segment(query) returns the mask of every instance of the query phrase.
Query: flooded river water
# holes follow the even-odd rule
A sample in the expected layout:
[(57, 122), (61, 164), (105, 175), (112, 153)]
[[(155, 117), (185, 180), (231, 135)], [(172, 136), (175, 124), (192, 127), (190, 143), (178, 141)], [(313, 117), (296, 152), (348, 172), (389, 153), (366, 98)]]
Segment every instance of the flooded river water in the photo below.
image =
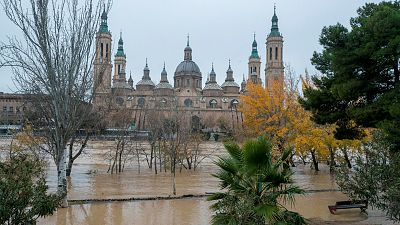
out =
[[(107, 174), (108, 162), (105, 158), (109, 149), (113, 148), (114, 142), (110, 141), (91, 141), (89, 145), (87, 151), (74, 165), (68, 189), (68, 199), (73, 200), (96, 199), (119, 199), (137, 197), (162, 196), (172, 196), (172, 176), (170, 172), (162, 172), (156, 175), (153, 170), (148, 169), (146, 162), (141, 162), (140, 171), (136, 162), (128, 163), (125, 167), (125, 171), (120, 174)], [(185, 199), (117, 202), (107, 202), (73, 205), (66, 209), (60, 209), (52, 216), (40, 219), (38, 224), (48, 224), (69, 225), (84, 224), (95, 225), (108, 224), (123, 225), (127, 224), (150, 225), (206, 225), (210, 223), (212, 213), (209, 209), (210, 203), (204, 198)], [(346, 210), (335, 215), (330, 214), (327, 206), (341, 200), (347, 200), (346, 196), (338, 191), (334, 179), (329, 173), (328, 168), (322, 165), (320, 173), (313, 171), (307, 166), (299, 165), (295, 170), (294, 179), (297, 184), (307, 191), (306, 196), (296, 196), (296, 206), (288, 206), (292, 210), (297, 211), (306, 218), (320, 218), (326, 221), (361, 221), (367, 219), (366, 215), (359, 213), (359, 210)], [(204, 142), (200, 146), (202, 153), (211, 153), (212, 157), (205, 158), (195, 172), (183, 169), (181, 173), (177, 171), (176, 183), (177, 195), (193, 194), (198, 195), (219, 191), (218, 182), (211, 174), (217, 172), (217, 167), (212, 163), (219, 156), (226, 153), (221, 142)], [(56, 180), (56, 170), (54, 165), (49, 165), (48, 179), (50, 190), (55, 190)], [(377, 213), (373, 211), (373, 216)]]

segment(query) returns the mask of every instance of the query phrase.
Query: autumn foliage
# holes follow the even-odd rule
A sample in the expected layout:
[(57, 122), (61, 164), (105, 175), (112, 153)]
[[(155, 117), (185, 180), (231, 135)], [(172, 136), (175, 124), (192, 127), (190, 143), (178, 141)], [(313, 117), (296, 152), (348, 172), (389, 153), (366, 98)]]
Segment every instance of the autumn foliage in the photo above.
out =
[[(273, 150), (281, 152), (290, 145), (293, 149), (292, 155), (296, 155), (306, 164), (306, 158), (310, 158), (313, 164), (314, 170), (319, 170), (318, 165), (320, 161), (327, 161), (331, 166), (335, 166), (335, 156), (338, 150), (341, 151), (343, 161), (349, 162), (349, 151), (359, 150), (361, 144), (357, 141), (345, 140), (337, 141), (333, 135), (337, 125), (319, 125), (312, 121), (311, 116), (311, 112), (307, 111), (299, 104), (298, 99), (300, 95), (298, 81), (290, 74), (288, 75), (283, 88), (278, 83), (269, 88), (264, 88), (260, 85), (252, 84), (250, 81), (246, 87), (247, 93), (241, 97), (241, 103), (239, 110), (243, 113), (245, 129), (246, 134), (251, 137), (263, 135), (271, 139), (275, 145)], [(303, 88), (313, 85), (307, 77), (301, 81)]]

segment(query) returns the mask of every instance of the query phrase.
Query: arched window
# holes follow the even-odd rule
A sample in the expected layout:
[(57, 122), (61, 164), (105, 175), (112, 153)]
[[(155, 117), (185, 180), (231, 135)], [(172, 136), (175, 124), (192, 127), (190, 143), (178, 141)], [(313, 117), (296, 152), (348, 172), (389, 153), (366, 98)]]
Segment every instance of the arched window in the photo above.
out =
[(144, 107), (145, 103), (145, 99), (142, 97), (138, 99), (138, 106), (140, 107)]
[(255, 66), (254, 68), (254, 72), (257, 72), (257, 68)]
[(240, 102), (236, 99), (233, 99), (230, 103), (231, 110), (232, 109), (236, 109), (239, 103)]
[(106, 45), (106, 58), (108, 61), (109, 47), (108, 42)]
[(122, 73), (121, 72), (121, 65), (118, 65), (118, 74)]
[(278, 60), (278, 47), (276, 47), (275, 50), (275, 60)]
[(190, 99), (185, 99), (184, 102), (185, 107), (189, 108), (193, 107), (193, 101)]
[(271, 46), (269, 51), (270, 55), (270, 60), (272, 60), (272, 48)]
[(209, 101), (209, 104), (210, 108), (216, 108), (217, 106), (217, 100), (213, 99)]
[(100, 52), (100, 57), (103, 58), (103, 43), (101, 43)]

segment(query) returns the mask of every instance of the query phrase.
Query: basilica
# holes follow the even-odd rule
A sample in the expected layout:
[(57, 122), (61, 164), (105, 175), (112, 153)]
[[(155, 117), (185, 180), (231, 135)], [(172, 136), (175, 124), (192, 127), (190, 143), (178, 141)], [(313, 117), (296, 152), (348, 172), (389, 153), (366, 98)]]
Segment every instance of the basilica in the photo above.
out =
[[(261, 73), (261, 59), (259, 55), (255, 38), (252, 44), (252, 50), (248, 60), (248, 74), (239, 85), (229, 62), (224, 83), (218, 85), (213, 65), (203, 88), (203, 76), (200, 69), (192, 57), (193, 51), (190, 46), (189, 37), (183, 52), (183, 61), (177, 66), (170, 83), (165, 66), (161, 70), (161, 80), (157, 85), (152, 81), (149, 68), (146, 60), (142, 78), (135, 85), (131, 76), (127, 77), (126, 70), (126, 56), (124, 52), (124, 43), (121, 34), (116, 54), (112, 58), (112, 36), (107, 23), (107, 13), (103, 12), (101, 19), (101, 25), (96, 37), (96, 56), (94, 64), (94, 94), (93, 105), (100, 110), (106, 111), (110, 115), (117, 111), (125, 110), (129, 112), (130, 119), (137, 129), (145, 131), (147, 127), (146, 116), (149, 110), (167, 111), (172, 109), (188, 113), (198, 121), (210, 121), (213, 125), (218, 120), (229, 121), (230, 128), (242, 127), (243, 118), (241, 113), (237, 111), (237, 107), (240, 102), (240, 96), (246, 93), (246, 84), (250, 82), (268, 87), (274, 82), (278, 81), (283, 84), (284, 75), (283, 56), (283, 39), (278, 27), (278, 18), (274, 9), (271, 30), (266, 39), (265, 76), (265, 84), (262, 84)], [(109, 127), (113, 126), (111, 121)]]

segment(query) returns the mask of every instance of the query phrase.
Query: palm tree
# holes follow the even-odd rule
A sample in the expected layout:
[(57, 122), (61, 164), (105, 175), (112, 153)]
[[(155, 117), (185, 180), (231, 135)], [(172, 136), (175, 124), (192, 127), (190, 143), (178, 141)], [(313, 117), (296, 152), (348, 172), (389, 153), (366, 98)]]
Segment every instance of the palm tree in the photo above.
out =
[(258, 138), (260, 139), (247, 141), (241, 149), (236, 143), (229, 143), (224, 145), (229, 154), (227, 157), (221, 157), (216, 163), (220, 168), (219, 172), (212, 175), (220, 180), (220, 188), (226, 192), (215, 193), (207, 199), (210, 201), (217, 201), (210, 207), (215, 213), (212, 219), (212, 225), (237, 225), (264, 224), (273, 225), (284, 224), (299, 225), (306, 224), (305, 220), (297, 213), (289, 211), (282, 205), (287, 203), (294, 204), (294, 198), (295, 194), (304, 194), (303, 190), (293, 184), (291, 177), (292, 173), (289, 166), (286, 162), (291, 153), (291, 149), (287, 149), (280, 157), (275, 158), (272, 154), (272, 145), (263, 138)]

